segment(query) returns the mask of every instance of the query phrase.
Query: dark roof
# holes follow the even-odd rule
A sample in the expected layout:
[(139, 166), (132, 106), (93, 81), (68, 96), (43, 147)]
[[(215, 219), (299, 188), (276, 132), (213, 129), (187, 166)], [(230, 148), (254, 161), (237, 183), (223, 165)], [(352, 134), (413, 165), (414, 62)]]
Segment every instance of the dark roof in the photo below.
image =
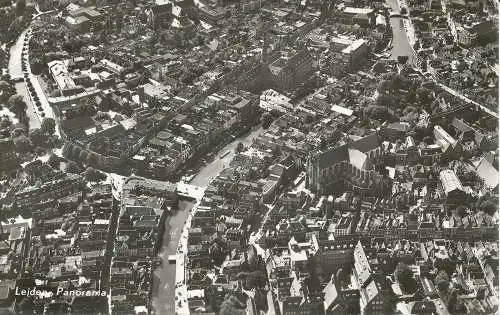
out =
[(456, 129), (462, 132), (466, 132), (473, 131), (475, 130), (472, 128), (462, 120), (458, 119), (455, 116), (450, 124)]
[(399, 122), (395, 122), (390, 124), (385, 128), (396, 130), (402, 132), (407, 132), (410, 128), (408, 124), (406, 124)]
[(5, 280), (0, 283), (0, 300), (7, 300), (11, 291), (15, 286), (15, 281), (11, 280)]
[(153, 208), (144, 206), (127, 206), (125, 210), (125, 215), (129, 215), (137, 216), (137, 215), (141, 216), (146, 215), (150, 215), (154, 214), (154, 212)]
[(360, 151), (364, 153), (375, 149), (380, 146), (380, 142), (378, 137), (376, 133), (374, 133), (370, 135), (362, 138), (356, 141), (352, 142), (348, 144), (349, 148), (352, 148)]
[(0, 152), (11, 151), (15, 149), (15, 147), (14, 143), (12, 139), (0, 139)]
[(318, 159), (319, 164), (320, 168), (322, 168), (339, 163), (340, 162), (349, 160), (348, 149), (355, 149), (361, 152), (365, 153), (369, 151), (373, 150), (380, 146), (380, 142), (378, 137), (375, 133), (370, 135), (349, 143), (323, 152), (319, 154)]
[(345, 145), (323, 152), (319, 155), (318, 160), (320, 168), (323, 168), (330, 165), (336, 164), (348, 159), (348, 154), (347, 147), (348, 146)]
[(416, 301), (411, 310), (411, 314), (436, 314), (437, 309), (435, 303), (432, 301)]
[(67, 133), (76, 134), (80, 133), (83, 134), (83, 130), (93, 127), (95, 125), (91, 118), (88, 116), (81, 116), (76, 118), (68, 120), (61, 120), (61, 128)]

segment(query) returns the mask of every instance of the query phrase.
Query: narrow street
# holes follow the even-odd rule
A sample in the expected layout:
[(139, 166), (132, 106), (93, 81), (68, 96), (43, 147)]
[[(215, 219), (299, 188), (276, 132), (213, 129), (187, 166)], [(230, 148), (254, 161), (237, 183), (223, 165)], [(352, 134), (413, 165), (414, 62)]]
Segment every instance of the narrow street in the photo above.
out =
[(447, 92), (463, 100), (468, 103), (472, 104), (479, 107), (485, 112), (494, 117), (497, 119), (499, 118), (499, 114), (482, 105), (470, 99), (464, 95), (460, 92), (452, 89), (445, 85), (437, 81), (438, 85), (444, 89)]

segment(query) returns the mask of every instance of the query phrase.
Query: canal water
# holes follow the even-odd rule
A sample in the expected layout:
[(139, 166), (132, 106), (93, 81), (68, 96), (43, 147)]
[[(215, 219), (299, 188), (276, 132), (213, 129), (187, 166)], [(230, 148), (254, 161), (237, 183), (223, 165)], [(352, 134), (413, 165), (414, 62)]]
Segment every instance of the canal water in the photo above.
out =
[[(159, 255), (163, 261), (162, 265), (155, 270), (153, 280), (153, 287), (152, 298), (153, 308), (157, 315), (171, 315), (175, 314), (175, 302), (174, 298), (175, 276), (175, 272), (176, 264), (168, 264), (168, 255), (175, 254), (183, 227), (190, 211), (193, 208), (195, 201), (180, 200), (178, 211), (165, 220), (165, 232), (163, 236), (163, 241), (162, 248)], [(229, 163), (235, 155), (235, 149), (240, 141), (246, 146), (250, 146), (255, 138), (262, 132), (262, 127), (254, 129), (225, 146), (216, 154), (214, 160), (202, 167), (190, 183), (197, 186), (206, 187), (224, 168), (229, 166)], [(220, 155), (229, 151), (230, 152), (221, 159)]]
[[(392, 48), (390, 52), (391, 54), (390, 59), (396, 60), (398, 56), (408, 56), (411, 62), (414, 56), (413, 50), (409, 42), (405, 29), (403, 25), (403, 18), (397, 17), (393, 17), (389, 19), (393, 34)], [(391, 11), (397, 12), (401, 11), (397, 0), (386, 0), (386, 2), (390, 7)]]

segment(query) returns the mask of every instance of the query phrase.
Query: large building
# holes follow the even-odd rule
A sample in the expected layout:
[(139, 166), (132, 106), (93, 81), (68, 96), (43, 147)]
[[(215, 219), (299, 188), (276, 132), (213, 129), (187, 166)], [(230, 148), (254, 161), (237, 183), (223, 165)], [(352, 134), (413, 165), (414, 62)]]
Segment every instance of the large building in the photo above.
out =
[(313, 74), (314, 70), (313, 58), (305, 48), (297, 51), (284, 51), (279, 54), (277, 59), (269, 58), (263, 58), (268, 61), (264, 74), (267, 82), (269, 82), (274, 87), (279, 90), (289, 90), (297, 87), (302, 82), (308, 79)]
[(493, 21), (489, 20), (485, 21), (467, 24), (457, 27), (457, 37), (458, 43), (464, 46), (473, 46), (480, 43), (484, 43), (488, 42), (492, 40), (496, 37), (497, 31), (496, 27)]
[(453, 170), (444, 170), (440, 172), (439, 177), (442, 189), (448, 201), (447, 203), (456, 205), (463, 204), (462, 202), (465, 202), (466, 192), (461, 182)]
[(368, 258), (361, 242), (358, 242), (354, 250), (354, 274), (359, 288), (360, 298), (360, 306), (361, 314), (383, 314), (387, 303), (386, 295), (380, 283), (374, 275), (375, 273), (371, 266)]
[(83, 85), (77, 85), (74, 81), (67, 67), (69, 60), (65, 60), (63, 61), (59, 60), (55, 60), (48, 63), (48, 68), (62, 95), (65, 96), (73, 95), (84, 91)]
[(359, 66), (363, 65), (366, 60), (368, 52), (368, 46), (366, 40), (362, 39), (353, 40), (337, 37), (331, 39), (330, 46), (330, 51), (332, 63), (331, 64), (331, 69), (332, 73), (340, 73), (357, 69)]
[(313, 256), (314, 261), (321, 266), (323, 273), (323, 278), (327, 279), (336, 272), (340, 268), (346, 270), (353, 265), (353, 254), (356, 243), (353, 239), (345, 240), (341, 240), (319, 239), (313, 235), (312, 240), (313, 245), (317, 249)]
[(363, 138), (309, 156), (307, 164), (307, 187), (312, 191), (317, 192), (321, 190), (328, 191), (335, 191), (344, 188), (358, 192), (362, 194), (371, 194), (374, 188), (381, 183), (382, 177), (380, 174), (372, 169), (372, 161), (381, 157), (382, 153), (382, 149), (377, 135), (373, 134)]
[(369, 27), (375, 23), (375, 16), (374, 9), (370, 8), (366, 8), (348, 7), (340, 4), (337, 9), (338, 9), (335, 14), (339, 22), (343, 24), (352, 25), (356, 24), (362, 27)]

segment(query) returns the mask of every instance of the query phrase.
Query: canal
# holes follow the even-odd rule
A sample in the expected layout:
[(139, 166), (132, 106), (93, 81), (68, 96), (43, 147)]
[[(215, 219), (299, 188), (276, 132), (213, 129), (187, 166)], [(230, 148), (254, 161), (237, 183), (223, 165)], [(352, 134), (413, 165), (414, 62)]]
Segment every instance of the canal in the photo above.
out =
[[(181, 234), (184, 223), (194, 205), (193, 201), (180, 200), (179, 203), (179, 208), (177, 212), (165, 221), (165, 232), (163, 236), (163, 244), (159, 256), (163, 259), (163, 264), (155, 270), (153, 280), (153, 307), (157, 315), (170, 315), (175, 313), (174, 289), (175, 285), (175, 264), (169, 264), (167, 259), (169, 255), (175, 254)], [(250, 146), (255, 138), (262, 132), (263, 128), (259, 127), (236, 139), (222, 148), (215, 156), (214, 160), (210, 162), (201, 168), (191, 182), (191, 184), (202, 187), (206, 187), (224, 168), (229, 166), (229, 163), (235, 155), (235, 149), (240, 141), (246, 146)], [(219, 158), (220, 154), (230, 151), (224, 158)]]
[[(398, 56), (409, 56), (409, 62), (413, 61), (414, 55), (413, 49), (411, 46), (406, 32), (404, 26), (404, 18), (398, 17), (390, 17), (390, 23), (393, 33), (392, 48), (390, 51), (391, 55), (390, 59), (396, 60)], [(386, 0), (386, 3), (390, 6), (390, 10), (396, 12), (400, 12), (400, 8), (397, 0)]]

